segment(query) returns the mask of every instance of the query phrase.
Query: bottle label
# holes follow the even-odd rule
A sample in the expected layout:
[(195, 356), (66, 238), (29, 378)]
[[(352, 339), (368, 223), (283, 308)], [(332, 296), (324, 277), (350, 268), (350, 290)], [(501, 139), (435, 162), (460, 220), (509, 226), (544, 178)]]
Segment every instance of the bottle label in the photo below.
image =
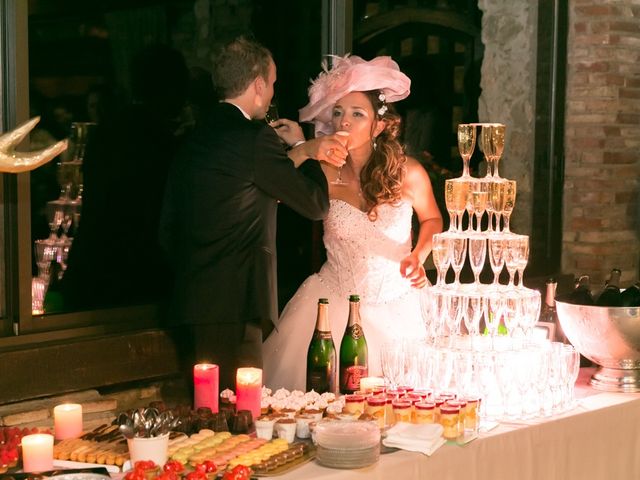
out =
[(353, 365), (342, 369), (341, 382), (342, 380), (341, 390), (344, 392), (356, 391), (360, 389), (360, 380), (368, 375), (368, 370), (367, 366), (359, 365)]
[(315, 330), (314, 333), (314, 339), (327, 340), (332, 340), (332, 332), (330, 331), (323, 331)]
[(354, 325), (350, 327), (350, 336), (354, 339), (356, 340), (360, 338), (364, 335), (362, 327), (357, 323), (354, 324)]

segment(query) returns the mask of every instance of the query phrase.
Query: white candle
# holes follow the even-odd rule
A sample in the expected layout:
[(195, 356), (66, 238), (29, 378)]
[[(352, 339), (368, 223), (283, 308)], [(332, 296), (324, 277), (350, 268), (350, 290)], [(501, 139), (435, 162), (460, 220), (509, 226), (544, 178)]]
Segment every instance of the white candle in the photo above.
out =
[(200, 407), (209, 407), (213, 413), (218, 413), (219, 373), (219, 369), (218, 365), (212, 364), (196, 364), (193, 372), (194, 380), (194, 407), (196, 410)]
[(61, 440), (71, 438), (77, 438), (81, 436), (83, 431), (83, 427), (82, 406), (79, 404), (62, 404), (54, 407), (54, 422), (55, 438)]
[(22, 445), (23, 469), (26, 472), (43, 472), (53, 469), (53, 443), (54, 439), (52, 435), (48, 434), (33, 434), (24, 436), (21, 441)]
[(384, 387), (384, 379), (379, 377), (363, 377), (360, 381), (360, 390), (366, 392), (370, 392), (376, 387)]

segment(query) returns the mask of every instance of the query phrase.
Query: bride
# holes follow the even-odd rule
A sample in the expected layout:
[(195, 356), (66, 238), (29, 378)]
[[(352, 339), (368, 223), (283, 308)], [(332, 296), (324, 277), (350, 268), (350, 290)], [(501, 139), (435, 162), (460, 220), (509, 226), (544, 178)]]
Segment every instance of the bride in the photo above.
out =
[[(426, 335), (420, 307), (420, 290), (428, 283), (423, 265), (430, 252), (432, 235), (442, 230), (442, 219), (435, 200), (428, 175), (418, 161), (405, 155), (397, 140), (400, 120), (390, 104), (409, 96), (410, 80), (390, 57), (378, 57), (370, 61), (353, 56), (334, 59), (333, 69), (324, 70), (310, 87), (310, 103), (300, 110), (300, 121), (314, 121), (316, 136), (340, 132), (349, 153), (346, 163), (340, 169), (323, 163), (323, 169), (329, 183), (330, 211), (323, 225), (327, 260), (318, 273), (310, 276), (285, 307), (276, 328), (263, 344), (264, 384), (272, 388), (305, 390), (307, 349), (314, 330), (318, 298), (329, 298), (329, 314), (333, 339), (338, 351), (348, 318), (348, 295), (360, 294), (362, 327), (368, 344), (368, 375), (381, 377), (380, 348), (384, 342), (400, 338), (419, 339)], [(416, 244), (412, 250), (412, 212), (417, 214), (420, 226)]]

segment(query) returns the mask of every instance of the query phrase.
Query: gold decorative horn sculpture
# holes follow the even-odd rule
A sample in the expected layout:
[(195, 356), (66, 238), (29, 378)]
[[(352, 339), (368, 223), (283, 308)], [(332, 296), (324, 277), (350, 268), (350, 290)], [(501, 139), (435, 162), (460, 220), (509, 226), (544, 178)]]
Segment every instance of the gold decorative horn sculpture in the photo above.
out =
[(0, 173), (20, 173), (32, 170), (48, 162), (67, 149), (68, 143), (66, 139), (58, 142), (42, 150), (27, 152), (19, 152), (14, 150), (15, 146), (19, 144), (29, 133), (39, 121), (41, 117), (34, 117), (16, 128), (0, 136)]

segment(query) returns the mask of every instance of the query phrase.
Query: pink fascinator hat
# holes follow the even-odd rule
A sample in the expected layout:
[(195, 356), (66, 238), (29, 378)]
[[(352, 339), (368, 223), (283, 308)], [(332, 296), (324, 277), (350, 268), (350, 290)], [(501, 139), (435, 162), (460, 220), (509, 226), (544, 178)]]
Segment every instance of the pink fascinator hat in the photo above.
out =
[(397, 63), (390, 56), (379, 56), (367, 62), (359, 56), (352, 56), (346, 55), (345, 57), (333, 56), (333, 67), (329, 70), (326, 58), (322, 63), (323, 72), (313, 81), (309, 91), (309, 103), (299, 110), (299, 118), (301, 122), (314, 122), (316, 136), (335, 133), (332, 124), (332, 111), (336, 102), (347, 94), (356, 91), (370, 91), (381, 90), (386, 103), (396, 102), (409, 96), (411, 80), (405, 74), (401, 72)]

